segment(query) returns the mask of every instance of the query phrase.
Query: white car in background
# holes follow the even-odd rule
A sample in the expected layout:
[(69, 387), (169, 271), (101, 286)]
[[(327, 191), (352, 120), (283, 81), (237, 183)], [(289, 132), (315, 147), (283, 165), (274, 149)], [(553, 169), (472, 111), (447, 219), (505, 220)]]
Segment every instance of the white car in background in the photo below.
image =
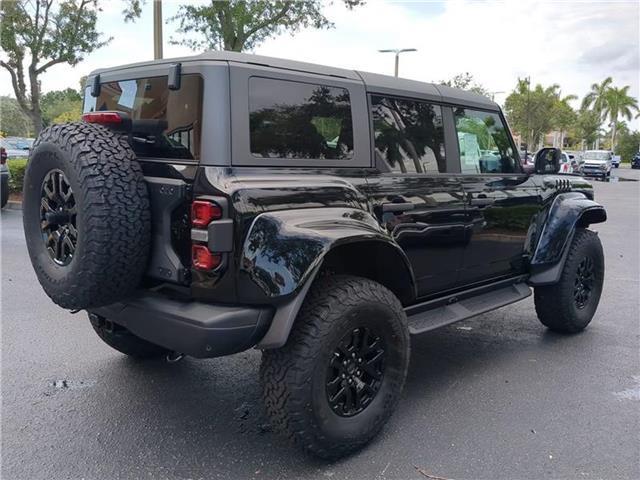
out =
[(562, 150), (561, 155), (560, 164), (560, 168), (559, 173), (564, 174), (579, 173), (579, 164), (574, 154), (569, 153)]
[(603, 180), (609, 178), (611, 174), (612, 164), (612, 152), (607, 150), (589, 150), (584, 152), (583, 157), (584, 162), (580, 172), (584, 177), (595, 177), (603, 179)]

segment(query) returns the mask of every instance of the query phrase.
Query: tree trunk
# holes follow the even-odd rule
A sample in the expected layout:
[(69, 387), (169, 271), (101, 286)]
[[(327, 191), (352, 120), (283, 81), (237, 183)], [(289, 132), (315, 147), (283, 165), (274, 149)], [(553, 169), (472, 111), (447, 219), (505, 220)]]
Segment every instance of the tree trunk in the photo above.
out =
[(616, 123), (614, 120), (612, 128), (611, 145), (611, 151), (615, 151), (615, 146), (616, 128)]
[(34, 131), (34, 135), (37, 137), (42, 130), (43, 128), (43, 122), (41, 113), (38, 107), (38, 111), (32, 111), (29, 113), (29, 117), (31, 120), (33, 125)]

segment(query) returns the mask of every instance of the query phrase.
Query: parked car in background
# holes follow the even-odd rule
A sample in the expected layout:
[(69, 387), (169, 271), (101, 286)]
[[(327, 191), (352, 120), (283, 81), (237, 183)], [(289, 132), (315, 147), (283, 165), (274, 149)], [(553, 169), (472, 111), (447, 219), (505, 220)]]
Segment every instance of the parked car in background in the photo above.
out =
[(9, 191), (9, 183), (10, 173), (8, 168), (6, 164), (8, 156), (5, 147), (0, 146), (0, 208), (4, 208), (8, 201)]
[(0, 144), (5, 150), (8, 158), (28, 157), (32, 146), (35, 139), (30, 138), (20, 137), (7, 137), (0, 140)]
[(584, 176), (605, 179), (610, 177), (612, 166), (612, 152), (605, 150), (589, 150), (584, 152), (583, 158), (584, 164), (582, 165), (580, 173)]
[(639, 152), (635, 154), (631, 162), (631, 168), (634, 169), (640, 168), (640, 152)]
[(619, 155), (612, 155), (612, 166), (616, 168), (619, 168), (621, 161), (621, 156)]
[(562, 150), (560, 160), (560, 168), (559, 173), (564, 174), (578, 173), (579, 167), (577, 160), (576, 160), (574, 155)]

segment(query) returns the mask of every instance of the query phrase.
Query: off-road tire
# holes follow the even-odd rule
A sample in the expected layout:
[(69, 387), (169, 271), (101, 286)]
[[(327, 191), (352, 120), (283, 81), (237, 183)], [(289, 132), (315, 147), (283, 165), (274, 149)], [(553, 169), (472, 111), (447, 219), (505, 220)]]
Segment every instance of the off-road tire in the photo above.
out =
[(132, 357), (141, 359), (163, 357), (170, 353), (169, 350), (140, 338), (135, 335), (124, 327), (111, 322), (104, 318), (94, 314), (89, 314), (89, 318), (93, 329), (104, 342), (115, 350)]
[[(147, 264), (150, 247), (150, 209), (147, 189), (141, 168), (131, 148), (123, 136), (99, 125), (84, 123), (71, 123), (52, 126), (42, 131), (35, 143), (25, 174), (23, 205), (23, 222), (30, 258), (38, 279), (48, 296), (61, 307), (69, 309), (83, 309), (106, 305), (123, 299), (139, 285)], [(75, 228), (77, 232), (77, 242), (70, 263), (63, 265), (57, 263), (47, 250), (41, 228), (44, 181), (54, 171), (63, 173), (75, 198)]]
[[(558, 284), (535, 287), (534, 300), (537, 315), (542, 324), (554, 331), (564, 333), (576, 333), (585, 329), (592, 319), (596, 311), (602, 291), (604, 279), (604, 258), (602, 246), (598, 235), (594, 232), (580, 227), (576, 232), (570, 245), (568, 255)], [(578, 272), (581, 264), (586, 258), (590, 258), (593, 263), (593, 283), (588, 299), (582, 307), (578, 307), (578, 303), (575, 297), (576, 293), (576, 284), (579, 284)]]
[[(397, 297), (385, 287), (368, 279), (343, 275), (322, 277), (311, 287), (286, 343), (282, 348), (263, 351), (261, 374), (266, 411), (276, 430), (284, 433), (307, 452), (323, 458), (337, 458), (358, 450), (375, 437), (387, 421), (398, 403), (405, 380), (409, 362), (410, 344), (406, 315)], [(331, 409), (326, 389), (327, 367), (341, 339), (355, 328), (369, 328), (382, 335), (381, 340), (388, 350), (379, 390), (367, 406), (360, 412), (348, 417), (340, 416)]]

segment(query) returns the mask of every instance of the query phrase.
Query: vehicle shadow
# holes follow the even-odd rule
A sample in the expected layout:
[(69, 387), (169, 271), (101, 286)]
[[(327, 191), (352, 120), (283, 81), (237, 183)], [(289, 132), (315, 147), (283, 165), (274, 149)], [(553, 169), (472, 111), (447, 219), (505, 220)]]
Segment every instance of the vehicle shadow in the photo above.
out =
[[(446, 396), (453, 382), (467, 379), (482, 373), (489, 376), (520, 355), (522, 347), (548, 349), (564, 339), (544, 331), (529, 311), (519, 316), (514, 309), (507, 309), (507, 313), (491, 313), (473, 321), (435, 331), (412, 341), (412, 359), (402, 401), (384, 434), (361, 452), (335, 463), (330, 463), (305, 455), (272, 430), (263, 411), (258, 376), (260, 353), (254, 350), (224, 358), (205, 360), (186, 359), (174, 364), (158, 361), (136, 361), (114, 355), (105, 369), (110, 373), (99, 381), (109, 401), (83, 410), (82, 414), (95, 425), (97, 418), (104, 418), (104, 424), (94, 426), (101, 433), (104, 452), (116, 451), (118, 455), (106, 454), (102, 461), (117, 462), (117, 470), (132, 468), (147, 470), (154, 476), (162, 474), (172, 477), (209, 477), (213, 472), (223, 478), (275, 477), (282, 476), (293, 478), (314, 477), (353, 461), (366, 464), (388, 458), (388, 445), (398, 441), (404, 423), (416, 423), (416, 417), (447, 415), (436, 401)], [(107, 419), (117, 419), (115, 425)], [(172, 466), (167, 470), (168, 458)]]

